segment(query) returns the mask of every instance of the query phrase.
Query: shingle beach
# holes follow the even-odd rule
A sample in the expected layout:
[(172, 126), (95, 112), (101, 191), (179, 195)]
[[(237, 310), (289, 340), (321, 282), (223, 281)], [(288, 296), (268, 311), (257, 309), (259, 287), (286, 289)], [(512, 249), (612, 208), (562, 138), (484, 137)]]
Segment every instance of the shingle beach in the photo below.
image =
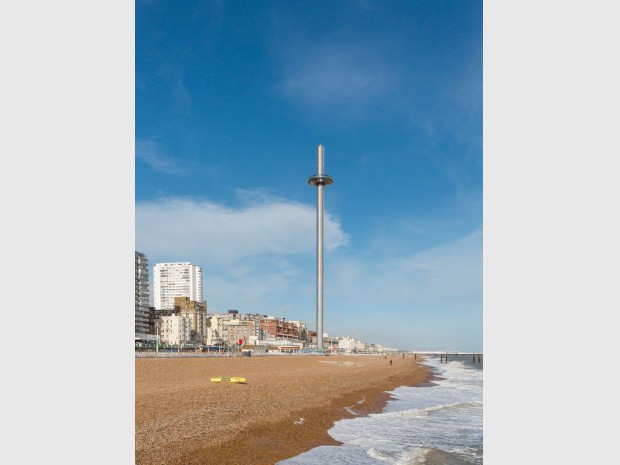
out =
[[(430, 376), (427, 368), (418, 364), (412, 355), (385, 356), (381, 355), (343, 356), (292, 355), (288, 356), (189, 358), (153, 359), (137, 357), (135, 367), (135, 437), (136, 465), (216, 465), (241, 464), (270, 465), (318, 446), (339, 444), (326, 433), (336, 420), (381, 411), (389, 397), (386, 392), (400, 386), (412, 386), (427, 380)], [(237, 376), (246, 378), (245, 384), (213, 383), (210, 379), (218, 376)]]

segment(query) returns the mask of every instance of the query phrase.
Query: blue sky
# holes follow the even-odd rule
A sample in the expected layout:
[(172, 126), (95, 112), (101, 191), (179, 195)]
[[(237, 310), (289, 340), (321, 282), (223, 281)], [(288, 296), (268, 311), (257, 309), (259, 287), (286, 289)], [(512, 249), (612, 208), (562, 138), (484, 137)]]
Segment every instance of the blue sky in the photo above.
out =
[(205, 293), (210, 313), (230, 309), (306, 321), (315, 330), (315, 226), (316, 190), (305, 182), (316, 170), (316, 146), (325, 145), (325, 169), (336, 181), (325, 190), (326, 224), (324, 330), (331, 336), (349, 336), (386, 346), (412, 349), (482, 351), (482, 2), (476, 1), (236, 1), (182, 2), (137, 0), (135, 16), (136, 249), (146, 254), (151, 264), (166, 261), (190, 261), (205, 269)]

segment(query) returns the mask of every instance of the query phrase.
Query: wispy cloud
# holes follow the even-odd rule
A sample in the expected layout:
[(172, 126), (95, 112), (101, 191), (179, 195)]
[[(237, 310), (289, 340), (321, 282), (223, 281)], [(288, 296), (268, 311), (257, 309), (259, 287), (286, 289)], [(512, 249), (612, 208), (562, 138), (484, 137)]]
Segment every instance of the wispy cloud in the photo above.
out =
[(396, 258), (383, 254), (378, 248), (369, 253), (360, 252), (352, 254), (345, 250), (328, 255), (325, 279), (325, 315), (326, 327), (332, 335), (349, 335), (367, 341), (377, 341), (377, 335), (373, 331), (380, 319), (379, 315), (389, 315), (390, 324), (399, 327), (388, 335), (382, 334), (382, 344), (394, 347), (410, 347), (416, 345), (430, 347), (445, 338), (445, 344), (459, 346), (461, 337), (469, 331), (480, 332), (482, 320), (482, 231), (476, 231), (471, 234), (421, 251)]
[(285, 53), (286, 57), (282, 68), (281, 91), (286, 97), (308, 108), (341, 112), (362, 111), (366, 105), (389, 93), (394, 84), (395, 75), (381, 55), (376, 47), (366, 47), (359, 43), (334, 43), (314, 44), (307, 43), (301, 46), (302, 53), (297, 48), (295, 52)]
[(183, 79), (180, 75), (176, 75), (173, 79), (172, 84), (172, 91), (174, 100), (176, 105), (178, 109), (185, 112), (189, 112), (191, 106), (192, 100), (191, 95)]
[(175, 175), (186, 174), (186, 169), (178, 165), (177, 161), (173, 158), (165, 154), (157, 142), (153, 140), (137, 140), (135, 150), (136, 158), (147, 164), (151, 168), (156, 171), (168, 174)]
[(372, 300), (395, 304), (408, 303), (412, 305), (418, 300), (456, 303), (458, 299), (481, 298), (482, 280), (482, 232), (478, 231), (460, 239), (448, 242), (432, 248), (398, 258), (391, 258), (378, 255), (369, 267), (363, 258), (351, 258), (334, 262), (333, 291), (336, 295), (341, 293), (348, 298), (354, 295), (356, 301)]
[(459, 301), (465, 301), (477, 296), (481, 298), (482, 284), (482, 234), (480, 230), (464, 237), (403, 258), (387, 261), (381, 265), (381, 273), (384, 278), (383, 287), (387, 299), (395, 289), (408, 289), (414, 295), (423, 295), (425, 299), (434, 299), (454, 304)]

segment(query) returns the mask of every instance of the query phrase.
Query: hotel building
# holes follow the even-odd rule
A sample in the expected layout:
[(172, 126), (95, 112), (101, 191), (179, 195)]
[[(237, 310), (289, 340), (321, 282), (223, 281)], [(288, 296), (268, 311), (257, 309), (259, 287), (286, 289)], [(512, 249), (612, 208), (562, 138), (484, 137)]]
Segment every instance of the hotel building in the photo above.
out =
[(190, 301), (199, 302), (203, 302), (203, 273), (202, 268), (187, 262), (183, 263), (158, 263), (154, 265), (153, 272), (154, 305), (157, 310), (175, 310), (175, 297), (187, 297)]

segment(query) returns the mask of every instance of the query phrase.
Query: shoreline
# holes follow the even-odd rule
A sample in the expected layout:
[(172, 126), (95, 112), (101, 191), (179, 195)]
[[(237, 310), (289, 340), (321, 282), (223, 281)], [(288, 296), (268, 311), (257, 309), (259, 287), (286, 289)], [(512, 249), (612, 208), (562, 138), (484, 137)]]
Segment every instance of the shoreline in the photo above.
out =
[[(430, 381), (432, 376), (428, 368), (412, 357), (363, 355), (324, 356), (285, 356), (221, 359), (136, 359), (136, 465), (191, 465), (252, 463), (258, 465), (269, 465), (323, 445), (340, 445), (327, 432), (337, 420), (381, 412), (391, 396), (387, 392), (401, 386), (411, 386)], [(243, 376), (247, 378), (246, 384), (210, 383), (209, 376)]]

